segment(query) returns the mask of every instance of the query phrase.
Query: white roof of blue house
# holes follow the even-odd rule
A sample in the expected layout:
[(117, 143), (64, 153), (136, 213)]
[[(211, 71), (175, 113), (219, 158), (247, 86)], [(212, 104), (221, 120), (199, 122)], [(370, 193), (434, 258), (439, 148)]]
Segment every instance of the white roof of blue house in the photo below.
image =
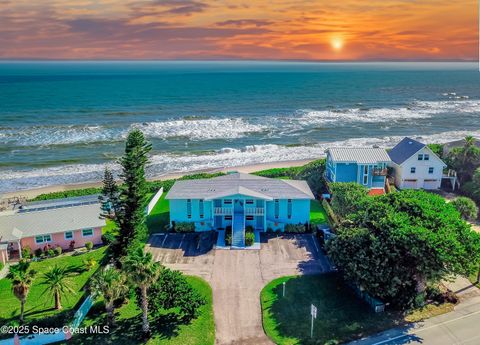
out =
[(383, 163), (387, 163), (391, 161), (390, 158), (385, 149), (379, 148), (330, 148), (326, 151), (330, 156), (333, 162), (347, 163), (370, 164)]
[(280, 199), (315, 199), (306, 181), (273, 179), (244, 173), (234, 173), (208, 179), (184, 180), (177, 180), (166, 195), (166, 199), (202, 199), (209, 200), (226, 197), (233, 195), (239, 194), (267, 200)]
[(400, 165), (413, 155), (425, 147), (426, 145), (420, 142), (410, 138), (409, 137), (405, 137), (388, 153), (391, 160), (396, 164)]

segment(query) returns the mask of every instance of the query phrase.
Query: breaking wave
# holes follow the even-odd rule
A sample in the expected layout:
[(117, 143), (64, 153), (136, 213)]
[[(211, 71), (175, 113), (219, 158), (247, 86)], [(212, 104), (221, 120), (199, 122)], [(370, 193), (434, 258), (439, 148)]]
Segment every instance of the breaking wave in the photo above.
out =
[[(216, 151), (197, 155), (189, 153), (181, 154), (173, 154), (169, 153), (159, 154), (153, 156), (147, 173), (149, 177), (155, 177), (171, 173), (183, 173), (201, 170), (208, 170), (273, 162), (289, 161), (320, 158), (328, 147), (340, 146), (345, 147), (355, 147), (370, 146), (391, 147), (401, 140), (402, 136), (391, 136), (379, 138), (356, 138), (340, 141), (320, 143), (314, 145), (298, 146), (289, 146), (269, 144), (265, 145), (250, 145), (239, 149), (226, 147)], [(51, 167), (26, 171), (7, 170), (0, 173), (0, 191), (9, 191), (53, 185), (75, 183), (98, 181), (102, 179), (103, 164), (77, 164), (55, 167)], [(464, 138), (467, 134), (480, 138), (480, 130), (474, 131), (453, 131), (423, 136), (413, 138), (431, 143), (443, 143)], [(109, 164), (114, 171), (119, 168), (114, 164)]]
[(331, 128), (366, 123), (405, 123), (417, 120), (432, 118), (440, 114), (456, 114), (460, 113), (465, 117), (480, 116), (480, 100), (463, 99), (458, 99), (438, 101), (415, 101), (407, 106), (387, 108), (370, 108), (359, 105), (355, 108), (319, 110), (311, 109), (301, 109), (291, 114), (279, 115), (214, 118), (206, 118), (190, 117), (130, 124), (84, 125), (29, 126), (10, 128), (0, 127), (0, 144), (12, 147), (39, 146), (70, 145), (117, 142), (125, 139), (130, 129), (137, 128), (141, 129), (148, 138), (166, 140), (180, 138), (190, 141), (198, 141), (224, 139), (236, 139), (253, 136), (258, 139), (284, 135), (289, 136), (308, 131), (317, 126)]

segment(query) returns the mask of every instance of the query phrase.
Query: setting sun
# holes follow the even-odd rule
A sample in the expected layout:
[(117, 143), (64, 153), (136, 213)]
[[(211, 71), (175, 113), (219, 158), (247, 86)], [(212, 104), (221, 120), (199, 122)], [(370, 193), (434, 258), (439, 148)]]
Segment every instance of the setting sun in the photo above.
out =
[(343, 48), (344, 43), (343, 39), (336, 37), (337, 38), (332, 38), (330, 42), (331, 45), (334, 50), (339, 51)]

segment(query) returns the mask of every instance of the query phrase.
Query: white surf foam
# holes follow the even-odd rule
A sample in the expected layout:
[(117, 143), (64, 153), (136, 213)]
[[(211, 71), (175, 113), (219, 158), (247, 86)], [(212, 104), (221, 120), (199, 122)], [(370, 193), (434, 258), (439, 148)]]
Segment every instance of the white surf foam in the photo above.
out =
[[(342, 141), (323, 143), (307, 146), (286, 146), (270, 144), (264, 145), (252, 145), (241, 148), (224, 148), (212, 153), (199, 155), (187, 154), (182, 155), (164, 154), (158, 154), (151, 157), (151, 163), (146, 173), (151, 177), (174, 172), (193, 172), (197, 170), (223, 168), (263, 163), (309, 159), (324, 157), (327, 147), (367, 147), (375, 145), (382, 147), (392, 147), (404, 137), (398, 136), (378, 138), (355, 138)], [(46, 168), (27, 171), (5, 171), (0, 174), (0, 191), (10, 191), (51, 185), (97, 181), (101, 180), (104, 165), (98, 164), (80, 164)], [(453, 131), (429, 135), (414, 137), (419, 140), (430, 143), (443, 143), (463, 138), (470, 134), (480, 139), (480, 130), (474, 131)], [(118, 165), (110, 164), (111, 169), (118, 170)]]
[(225, 118), (221, 119), (177, 120), (162, 122), (150, 122), (139, 124), (134, 124), (130, 127), (140, 129), (147, 137), (164, 139), (176, 137), (184, 137), (193, 140), (203, 140), (223, 138), (231, 139), (240, 138), (250, 133), (261, 132), (267, 130), (267, 126), (260, 124), (253, 124), (241, 118)]

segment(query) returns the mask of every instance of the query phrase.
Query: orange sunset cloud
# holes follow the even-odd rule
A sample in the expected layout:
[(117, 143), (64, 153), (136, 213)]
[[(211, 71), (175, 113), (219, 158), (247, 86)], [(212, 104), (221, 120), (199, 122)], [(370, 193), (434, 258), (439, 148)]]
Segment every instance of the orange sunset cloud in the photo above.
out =
[(349, 60), (474, 60), (478, 58), (477, 2), (472, 0), (461, 1), (431, 0), (416, 1), (384, 0), (301, 1), (279, 0), (266, 1), (172, 0), (0, 0), (0, 59), (252, 59)]

